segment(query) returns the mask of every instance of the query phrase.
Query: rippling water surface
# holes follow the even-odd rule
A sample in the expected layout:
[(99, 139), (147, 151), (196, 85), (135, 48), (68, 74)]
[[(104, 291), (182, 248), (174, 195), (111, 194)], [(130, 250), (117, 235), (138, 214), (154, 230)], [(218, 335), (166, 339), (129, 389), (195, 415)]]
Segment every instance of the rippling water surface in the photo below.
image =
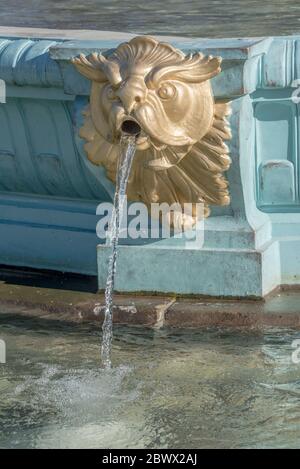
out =
[(154, 0), (150, 1), (140, 0), (80, 0), (11, 0), (7, 2), (1, 1), (0, 6), (0, 24), (6, 26), (18, 26), (77, 29), (93, 29), (156, 34), (182, 35), (193, 37), (218, 37), (284, 35), (300, 33), (300, 3), (293, 0), (267, 0), (263, 2), (259, 0), (184, 0)]
[(291, 363), (292, 340), (300, 337), (300, 333), (289, 330), (270, 330), (262, 334), (258, 332), (247, 333), (215, 330), (166, 330), (156, 331), (139, 328), (116, 328), (113, 349), (113, 369), (105, 370), (99, 368), (99, 339), (96, 326), (86, 325), (63, 325), (58, 322), (7, 316), (1, 314), (0, 338), (5, 339), (7, 346), (7, 365), (0, 365), (0, 448), (40, 447), (45, 448), (219, 448), (278, 447), (300, 448), (300, 365)]

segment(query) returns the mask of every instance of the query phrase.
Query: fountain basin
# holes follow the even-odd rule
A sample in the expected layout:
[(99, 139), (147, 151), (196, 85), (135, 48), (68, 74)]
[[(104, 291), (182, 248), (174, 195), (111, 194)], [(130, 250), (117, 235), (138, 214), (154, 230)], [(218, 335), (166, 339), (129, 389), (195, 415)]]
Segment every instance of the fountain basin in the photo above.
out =
[(0, 366), (1, 411), (0, 448), (191, 448), (299, 448), (298, 412), (299, 404), (299, 365), (291, 362), (292, 342), (299, 339), (299, 333), (289, 328), (247, 332), (220, 329), (194, 330), (167, 329), (160, 331), (135, 327), (115, 327), (114, 366), (112, 370), (99, 370), (99, 338), (94, 326), (86, 324), (77, 325), (44, 320), (34, 317), (24, 319), (17, 314), (8, 316), (8, 312), (1, 306), (0, 334), (9, 346), (9, 364)]

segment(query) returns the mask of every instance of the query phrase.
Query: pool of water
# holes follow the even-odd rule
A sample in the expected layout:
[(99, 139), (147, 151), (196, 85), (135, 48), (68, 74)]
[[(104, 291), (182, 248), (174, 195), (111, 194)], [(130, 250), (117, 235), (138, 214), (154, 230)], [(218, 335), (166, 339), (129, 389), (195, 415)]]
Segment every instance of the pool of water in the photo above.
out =
[(300, 364), (293, 364), (291, 358), (293, 340), (300, 337), (300, 333), (290, 330), (270, 330), (263, 332), (239, 332), (219, 330), (154, 330), (139, 328), (115, 327), (113, 350), (113, 368), (109, 370), (99, 369), (99, 337), (96, 325), (63, 324), (59, 322), (0, 314), (0, 338), (7, 343), (7, 364), (0, 364), (0, 448), (254, 448), (300, 448)]
[(300, 33), (300, 3), (293, 0), (247, 0), (184, 0), (154, 0), (150, 1), (142, 0), (46, 0), (11, 0), (7, 2), (1, 2), (0, 9), (0, 25), (4, 26), (41, 27), (65, 29), (92, 29), (157, 34), (182, 35), (192, 37), (218, 37), (284, 35)]

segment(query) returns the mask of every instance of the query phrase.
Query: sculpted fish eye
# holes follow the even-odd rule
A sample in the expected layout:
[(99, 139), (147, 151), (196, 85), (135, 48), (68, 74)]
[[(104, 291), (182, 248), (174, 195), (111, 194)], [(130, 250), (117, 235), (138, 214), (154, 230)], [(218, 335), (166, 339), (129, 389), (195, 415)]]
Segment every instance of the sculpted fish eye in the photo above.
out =
[(176, 87), (172, 84), (168, 82), (169, 83), (164, 83), (160, 86), (158, 90), (158, 94), (161, 99), (170, 99), (174, 97), (176, 93)]
[(114, 100), (117, 99), (116, 91), (118, 90), (119, 86), (115, 85), (108, 85), (106, 91), (107, 98), (110, 100)]

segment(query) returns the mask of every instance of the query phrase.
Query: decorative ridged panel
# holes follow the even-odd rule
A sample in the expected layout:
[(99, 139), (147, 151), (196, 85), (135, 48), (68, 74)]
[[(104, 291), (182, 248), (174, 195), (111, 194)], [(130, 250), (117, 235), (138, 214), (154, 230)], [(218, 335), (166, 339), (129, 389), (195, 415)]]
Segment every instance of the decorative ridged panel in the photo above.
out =
[(274, 38), (267, 53), (263, 56), (260, 81), (259, 87), (266, 88), (284, 88), (294, 86), (295, 81), (300, 79), (300, 40), (296, 39)]
[(262, 58), (257, 88), (259, 90), (254, 95), (254, 109), (256, 144), (256, 186), (257, 204), (263, 210), (269, 212), (300, 212), (300, 179), (299, 116), (300, 76), (300, 38), (273, 38), (267, 52)]
[(27, 39), (10, 40), (2, 38), (0, 41), (0, 79), (5, 80), (6, 84), (24, 86), (22, 85), (63, 87), (63, 81), (60, 68), (56, 61), (50, 58), (49, 51), (49, 47), (59, 44), (57, 41), (43, 40), (36, 41)]
[(256, 126), (256, 169), (257, 201), (260, 208), (267, 211), (289, 212), (290, 211), (300, 211), (299, 174), (299, 147), (298, 137), (299, 116), (297, 105), (288, 98), (275, 99), (275, 95), (280, 91), (272, 91), (273, 99), (268, 94), (265, 99), (254, 104), (254, 114)]
[(76, 146), (74, 139), (74, 130), (69, 109), (66, 102), (57, 100), (23, 99), (9, 98), (6, 104), (0, 106), (0, 190), (22, 193), (95, 200), (109, 199), (109, 195), (102, 185), (99, 177), (90, 172)]

